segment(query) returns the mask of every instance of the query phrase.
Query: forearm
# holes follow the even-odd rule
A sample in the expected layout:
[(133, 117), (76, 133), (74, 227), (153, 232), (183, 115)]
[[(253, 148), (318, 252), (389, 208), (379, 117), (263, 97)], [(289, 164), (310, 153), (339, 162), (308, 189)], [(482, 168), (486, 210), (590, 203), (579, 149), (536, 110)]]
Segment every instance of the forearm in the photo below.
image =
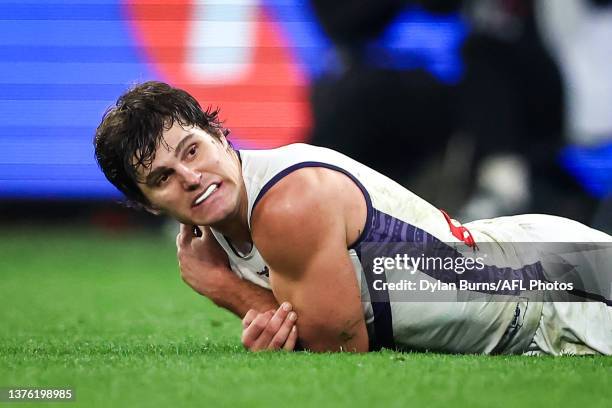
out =
[(230, 311), (242, 319), (251, 308), (262, 313), (269, 310), (278, 309), (279, 305), (271, 290), (266, 289), (246, 280), (242, 279), (238, 276), (232, 275), (225, 284), (206, 294), (205, 296), (212, 300), (216, 305)]

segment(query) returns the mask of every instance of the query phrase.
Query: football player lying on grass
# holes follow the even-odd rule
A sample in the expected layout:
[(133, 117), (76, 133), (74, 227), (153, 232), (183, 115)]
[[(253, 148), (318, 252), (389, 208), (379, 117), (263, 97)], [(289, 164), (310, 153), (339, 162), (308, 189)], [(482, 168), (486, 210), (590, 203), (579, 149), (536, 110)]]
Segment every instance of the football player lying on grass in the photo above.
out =
[[(95, 136), (96, 158), (106, 177), (135, 205), (157, 214), (166, 214), (185, 224), (176, 240), (182, 277), (195, 290), (244, 319), (243, 343), (251, 350), (294, 348), (298, 337), (302, 348), (314, 351), (340, 351), (363, 352), (384, 347), (403, 350), (426, 350), (455, 353), (483, 353), (612, 354), (612, 311), (609, 300), (601, 297), (595, 302), (526, 301), (518, 296), (506, 301), (485, 300), (477, 302), (430, 302), (398, 301), (386, 286), (375, 292), (370, 284), (372, 272), (363, 258), (367, 246), (398, 242), (417, 248), (431, 242), (462, 259), (456, 247), (477, 251), (481, 242), (566, 242), (571, 253), (581, 250), (574, 242), (612, 243), (612, 237), (571, 220), (546, 215), (527, 215), (478, 221), (462, 226), (448, 215), (385, 176), (333, 150), (298, 143), (272, 150), (235, 150), (230, 143), (215, 110), (203, 111), (197, 101), (184, 91), (159, 82), (147, 82), (125, 93), (104, 116)], [(484, 265), (484, 274), (509, 271), (520, 279), (534, 270), (533, 259), (526, 264), (517, 246), (494, 265)], [(582, 277), (607, 273), (610, 265), (585, 253), (575, 264)], [(418, 270), (419, 278), (434, 280), (438, 270)]]

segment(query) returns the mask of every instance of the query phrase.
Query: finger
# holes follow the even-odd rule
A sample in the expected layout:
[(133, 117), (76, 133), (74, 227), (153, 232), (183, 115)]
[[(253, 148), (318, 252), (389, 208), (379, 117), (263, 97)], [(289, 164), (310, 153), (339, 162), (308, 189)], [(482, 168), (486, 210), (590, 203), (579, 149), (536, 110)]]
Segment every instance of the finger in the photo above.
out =
[(253, 321), (255, 318), (259, 313), (259, 312), (253, 309), (250, 309), (245, 315), (242, 321), (243, 329), (247, 328)]
[(243, 330), (242, 337), (242, 342), (244, 346), (248, 349), (252, 351), (257, 351), (256, 345), (256, 341), (264, 330), (274, 314), (267, 312), (258, 314), (252, 322), (247, 328)]
[(291, 330), (286, 342), (283, 346), (283, 350), (288, 351), (293, 351), (296, 345), (298, 336), (298, 332), (297, 325), (294, 325)]
[(285, 301), (276, 311), (261, 334), (260, 335), (255, 342), (255, 347), (259, 349), (267, 349), (271, 341), (281, 328), (288, 315), (292, 308), (291, 304)]
[[(250, 309), (247, 313), (243, 319), (243, 329), (247, 328), (258, 315), (263, 314), (254, 309)], [(274, 314), (275, 310), (270, 310), (263, 313), (268, 314), (271, 318)]]
[(194, 236), (193, 230), (193, 226), (181, 223), (180, 225), (179, 234), (177, 238), (177, 241), (183, 246), (189, 245)]
[(188, 236), (191, 232), (191, 225), (183, 224), (185, 223), (180, 223), (179, 226), (179, 231), (180, 233)]
[(268, 345), (268, 350), (280, 350), (287, 341), (291, 331), (294, 326), (297, 319), (297, 315), (294, 311), (290, 312), (278, 331), (277, 332)]
[(176, 244), (177, 250), (180, 249), (182, 240), (183, 239), (181, 230), (177, 233), (176, 240)]
[(177, 257), (179, 265), (180, 268), (181, 264), (181, 260), (183, 256), (184, 251), (184, 247), (182, 243), (182, 234), (183, 233), (179, 232), (176, 237), (176, 241)]

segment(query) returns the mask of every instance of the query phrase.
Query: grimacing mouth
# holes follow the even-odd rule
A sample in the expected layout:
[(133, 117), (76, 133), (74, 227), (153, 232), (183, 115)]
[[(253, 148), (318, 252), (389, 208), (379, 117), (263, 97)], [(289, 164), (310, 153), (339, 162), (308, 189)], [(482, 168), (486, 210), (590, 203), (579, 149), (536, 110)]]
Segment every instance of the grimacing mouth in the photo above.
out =
[(222, 183), (220, 182), (213, 182), (208, 185), (204, 191), (198, 194), (192, 203), (192, 207), (195, 207), (199, 205), (208, 199), (213, 193), (219, 189)]

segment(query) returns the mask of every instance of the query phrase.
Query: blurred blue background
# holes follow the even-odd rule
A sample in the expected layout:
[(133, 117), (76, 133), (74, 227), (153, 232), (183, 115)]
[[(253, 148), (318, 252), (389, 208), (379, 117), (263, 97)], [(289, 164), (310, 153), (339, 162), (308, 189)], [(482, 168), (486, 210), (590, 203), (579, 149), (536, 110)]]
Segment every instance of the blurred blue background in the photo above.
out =
[[(143, 44), (142, 36), (137, 34), (140, 21), (130, 12), (128, 2), (89, 0), (55, 2), (49, 1), (3, 2), (0, 6), (0, 189), (0, 196), (15, 198), (40, 198), (91, 199), (120, 198), (118, 192), (103, 178), (94, 161), (91, 139), (104, 111), (132, 84), (151, 79), (179, 82), (174, 78), (164, 75), (154, 58), (145, 50), (158, 44)], [(409, 10), (401, 15), (389, 28), (380, 42), (386, 47), (396, 49), (394, 65), (404, 68), (426, 68), (444, 81), (456, 82), (462, 74), (458, 48), (466, 30), (457, 16), (435, 18), (420, 10)], [(272, 25), (282, 33), (282, 40), (290, 52), (295, 69), (304, 72), (304, 86), (333, 63), (333, 55), (327, 61), (319, 56), (329, 53), (330, 44), (318, 26), (307, 4), (299, 0), (267, 0), (253, 6), (264, 9), (269, 14)], [(229, 3), (215, 16), (216, 20), (230, 22), (241, 17)], [(281, 145), (288, 141), (280, 137), (265, 144), (251, 138), (249, 147)], [(231, 58), (229, 50), (220, 45), (220, 58)], [(203, 99), (202, 104), (217, 103), (223, 106), (222, 101)], [(152, 22), (163, 20), (163, 16), (153, 15)], [(251, 47), (265, 47), (269, 44), (252, 43)], [(301, 125), (307, 129), (309, 122), (306, 118)], [(176, 24), (188, 24), (192, 21), (180, 21)], [(258, 95), (251, 95), (252, 100), (258, 100)], [(236, 136), (240, 145), (240, 132)]]
[(238, 148), (268, 148), (302, 140), (336, 148), (391, 176), (438, 206), (452, 209), (465, 220), (531, 211), (569, 216), (588, 223), (611, 217), (608, 204), (612, 190), (612, 81), (607, 74), (612, 66), (608, 34), (612, 35), (612, 7), (608, 0), (553, 1), (549, 0), (437, 1), (368, 0), (327, 2), (316, 0), (73, 0), (57, 1), (31, 0), (0, 2), (0, 199), (5, 203), (33, 203), (42, 201), (108, 203), (122, 197), (104, 178), (93, 159), (92, 136), (103, 114), (130, 85), (155, 78), (186, 89), (204, 105), (219, 106)]

